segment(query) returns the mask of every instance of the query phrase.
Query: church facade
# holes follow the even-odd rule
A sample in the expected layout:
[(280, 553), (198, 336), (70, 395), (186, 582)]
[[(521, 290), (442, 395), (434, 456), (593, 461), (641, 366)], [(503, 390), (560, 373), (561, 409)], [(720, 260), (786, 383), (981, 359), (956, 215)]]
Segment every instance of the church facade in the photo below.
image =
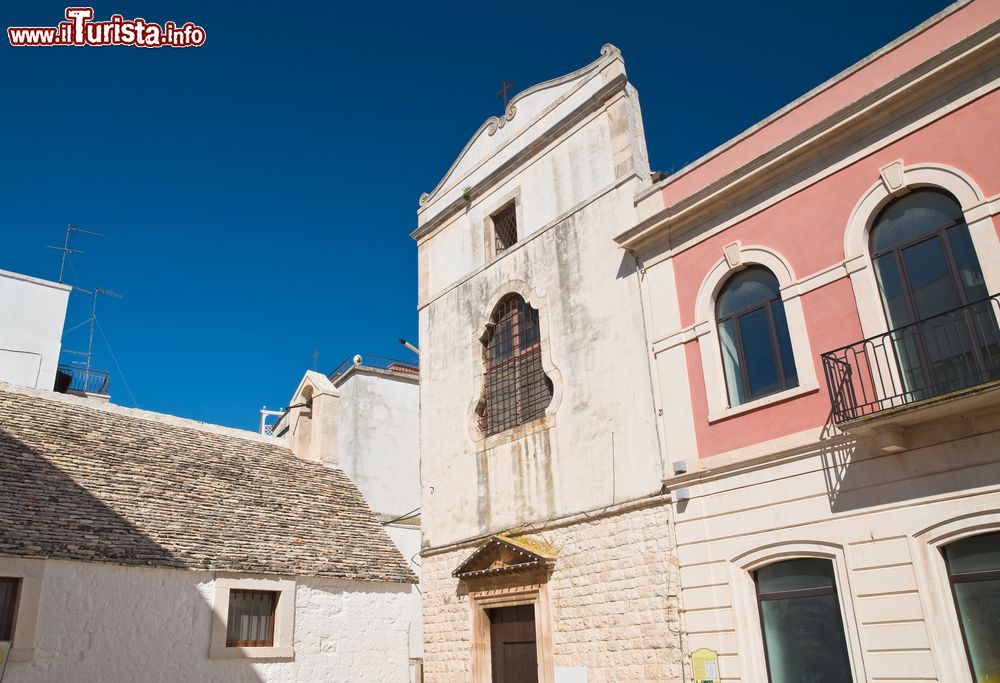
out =
[(1000, 623), (1000, 460), (994, 447), (1000, 424), (1000, 242), (997, 235), (1000, 191), (1000, 7), (993, 0), (971, 0), (955, 4), (723, 146), (669, 177), (650, 173), (638, 100), (618, 50), (606, 45), (598, 60), (579, 71), (524, 91), (476, 133), (437, 188), (421, 198), (417, 227), (421, 352), (421, 452), (425, 674), (431, 681), (766, 681), (989, 680), (1000, 674)]
[[(436, 190), (422, 199), (417, 232), (420, 277), (421, 425), (425, 677), (432, 682), (489, 681), (495, 661), (535, 657), (540, 681), (575, 680), (585, 669), (593, 679), (669, 680), (680, 676), (680, 637), (676, 598), (679, 575), (671, 551), (669, 498), (660, 494), (664, 468), (643, 329), (638, 283), (627, 276), (632, 260), (614, 247), (613, 235), (637, 220), (632, 198), (650, 182), (637, 93), (627, 79), (619, 50), (606, 45), (599, 60), (579, 71), (523, 92), (510, 103), (505, 116), (485, 123)], [(491, 643), (491, 632), (502, 619), (512, 619), (515, 641)], [(531, 680), (515, 669), (504, 680)]]

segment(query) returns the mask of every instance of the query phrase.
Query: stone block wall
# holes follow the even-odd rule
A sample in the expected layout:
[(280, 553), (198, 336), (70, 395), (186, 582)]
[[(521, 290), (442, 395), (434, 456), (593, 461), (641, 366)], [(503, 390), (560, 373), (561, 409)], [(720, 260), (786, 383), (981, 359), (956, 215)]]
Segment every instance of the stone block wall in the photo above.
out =
[[(555, 669), (566, 667), (586, 667), (589, 683), (620, 681), (674, 681), (682, 679), (677, 591), (679, 578), (677, 564), (670, 550), (669, 506), (662, 499), (642, 507), (624, 506), (588, 517), (583, 515), (552, 524), (536, 533), (559, 552), (549, 582), (553, 619), (552, 629)], [(463, 584), (450, 573), (476, 549), (474, 544), (443, 552), (424, 555), (423, 573), (425, 653), (425, 679), (437, 683), (466, 683), (471, 680), (472, 609)]]

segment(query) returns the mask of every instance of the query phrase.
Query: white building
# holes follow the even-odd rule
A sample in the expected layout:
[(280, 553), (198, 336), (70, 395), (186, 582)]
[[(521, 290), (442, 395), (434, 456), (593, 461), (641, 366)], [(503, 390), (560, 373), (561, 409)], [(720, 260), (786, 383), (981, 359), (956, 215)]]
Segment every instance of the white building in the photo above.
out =
[[(419, 407), (419, 373), (416, 363), (366, 356), (345, 361), (328, 377), (316, 372), (307, 372), (291, 398), (288, 409), (273, 426), (273, 433), (288, 442), (299, 457), (341, 469), (355, 484), (416, 575), (420, 576), (420, 488), (418, 419)], [(421, 680), (423, 645), (420, 592), (415, 585), (411, 593), (409, 630), (410, 636), (410, 680), (415, 683)]]
[(298, 459), (282, 440), (79, 398), (0, 384), (0, 637), (14, 642), (4, 683), (141, 681), (376, 683), (407, 680), (412, 572), (349, 478), (337, 469)]
[(0, 381), (33, 388), (52, 389), (55, 384), (64, 323), (71, 286), (0, 270)]
[(660, 494), (664, 474), (639, 294), (632, 258), (616, 249), (611, 238), (639, 218), (632, 198), (651, 184), (637, 92), (628, 81), (620, 51), (607, 44), (596, 61), (574, 73), (531, 87), (513, 98), (504, 115), (484, 122), (435, 189), (421, 198), (417, 227), (421, 369), (421, 440), (424, 535), (422, 552), (426, 675), (433, 683), (678, 680), (682, 676), (677, 591), (679, 573), (673, 562), (669, 497)]

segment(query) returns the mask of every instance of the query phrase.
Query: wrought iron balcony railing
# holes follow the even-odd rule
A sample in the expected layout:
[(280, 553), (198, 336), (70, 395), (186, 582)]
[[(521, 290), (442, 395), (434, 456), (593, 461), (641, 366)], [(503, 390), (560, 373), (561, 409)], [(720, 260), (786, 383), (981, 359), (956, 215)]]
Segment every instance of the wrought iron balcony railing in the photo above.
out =
[(983, 385), (1000, 379), (1000, 309), (999, 294), (823, 354), (822, 359), (835, 421), (841, 423), (856, 420)]
[(64, 393), (70, 392), (103, 395), (109, 394), (110, 384), (110, 372), (90, 369), (61, 363), (58, 367), (55, 390)]
[(344, 359), (328, 376), (331, 381), (336, 379), (352, 367), (358, 366), (415, 376), (419, 376), (419, 361), (406, 361), (378, 356), (367, 355), (363, 356), (358, 355)]

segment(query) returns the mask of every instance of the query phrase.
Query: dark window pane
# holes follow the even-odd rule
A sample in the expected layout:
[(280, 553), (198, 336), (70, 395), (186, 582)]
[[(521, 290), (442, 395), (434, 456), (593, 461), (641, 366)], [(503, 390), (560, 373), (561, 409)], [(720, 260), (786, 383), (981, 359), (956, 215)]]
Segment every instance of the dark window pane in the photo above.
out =
[(988, 292), (980, 264), (972, 242), (968, 226), (964, 222), (948, 230), (948, 238), (955, 261), (959, 271), (959, 279), (964, 291), (966, 302), (974, 302), (986, 297)]
[(903, 262), (918, 318), (922, 320), (950, 310), (961, 304), (953, 277), (944, 253), (941, 239), (936, 236), (901, 250)]
[(739, 329), (749, 385), (750, 398), (757, 398), (778, 391), (781, 387), (775, 359), (773, 339), (766, 309), (759, 308), (738, 318)]
[(527, 348), (539, 343), (540, 335), (538, 317), (538, 311), (530, 306), (525, 306), (521, 328), (521, 344), (523, 348)]
[(894, 253), (889, 253), (874, 260), (875, 273), (878, 281), (884, 308), (887, 314), (890, 329), (895, 329), (913, 322), (913, 318), (910, 311)]
[(1000, 580), (954, 583), (956, 605), (971, 664), (977, 683), (1000, 681)]
[(891, 203), (876, 220), (872, 232), (872, 250), (877, 253), (916, 238), (927, 231), (946, 226), (950, 223), (963, 218), (961, 208), (952, 197), (941, 192), (930, 190), (916, 190)]
[(945, 551), (950, 574), (955, 574), (993, 570), (1000, 570), (1000, 533), (982, 535), (974, 536), (949, 544)]
[(831, 593), (827, 595), (761, 601), (761, 616), (771, 683), (851, 683), (852, 679), (842, 621), (836, 595)]
[(17, 605), (18, 591), (20, 580), (16, 578), (0, 578), (0, 641), (8, 641), (12, 640)]
[(834, 587), (833, 565), (830, 560), (819, 558), (804, 558), (775, 563), (759, 569), (756, 573), (758, 592), (763, 594), (768, 593), (815, 588)]
[(229, 613), (227, 625), (227, 646), (256, 647), (273, 646), (274, 615), (278, 594), (270, 591), (251, 591), (231, 590), (230, 594)]
[(798, 387), (797, 373), (784, 308), (783, 302), (774, 300), (771, 304), (771, 311), (781, 359), (784, 376), (784, 388)]
[(836, 592), (832, 561), (820, 558), (804, 558), (775, 563), (764, 567), (755, 573), (770, 683), (851, 683), (852, 679), (844, 629)]
[(764, 267), (749, 267), (732, 276), (725, 284), (717, 299), (716, 308), (717, 318), (724, 318), (736, 312), (740, 311), (757, 303), (761, 303), (779, 295), (779, 283), (773, 274)]
[(730, 407), (798, 385), (797, 376), (787, 322), (777, 280), (771, 272), (761, 266), (754, 266), (739, 272), (728, 280), (720, 292), (716, 305), (719, 323), (718, 331)]

